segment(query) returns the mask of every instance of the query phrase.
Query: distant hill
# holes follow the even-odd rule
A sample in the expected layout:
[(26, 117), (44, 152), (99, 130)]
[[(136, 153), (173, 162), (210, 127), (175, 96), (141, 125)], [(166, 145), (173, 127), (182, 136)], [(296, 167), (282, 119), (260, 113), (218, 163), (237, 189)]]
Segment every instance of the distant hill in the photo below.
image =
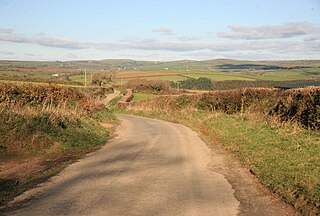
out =
[(320, 60), (307, 60), (285, 61), (246, 61), (230, 59), (217, 59), (200, 61), (186, 60), (164, 62), (156, 61), (140, 61), (129, 59), (106, 59), (104, 60), (93, 60), (71, 61), (16, 61), (0, 60), (0, 67), (2, 68), (6, 67), (25, 68), (54, 68), (77, 69), (82, 69), (84, 68), (100, 70), (153, 70), (157, 71), (166, 70), (199, 70), (208, 71), (218, 69), (246, 69), (255, 68), (262, 69), (264, 68), (273, 69), (301, 67), (320, 67)]

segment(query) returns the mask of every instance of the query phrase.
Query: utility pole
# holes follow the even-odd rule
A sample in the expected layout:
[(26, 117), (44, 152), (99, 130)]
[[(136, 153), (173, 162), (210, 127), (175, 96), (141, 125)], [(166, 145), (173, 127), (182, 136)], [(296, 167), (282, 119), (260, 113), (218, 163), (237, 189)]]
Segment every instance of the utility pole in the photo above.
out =
[(85, 82), (84, 83), (86, 88), (86, 82), (87, 84), (86, 79), (87, 81), (86, 72), (86, 67), (84, 72), (85, 74)]

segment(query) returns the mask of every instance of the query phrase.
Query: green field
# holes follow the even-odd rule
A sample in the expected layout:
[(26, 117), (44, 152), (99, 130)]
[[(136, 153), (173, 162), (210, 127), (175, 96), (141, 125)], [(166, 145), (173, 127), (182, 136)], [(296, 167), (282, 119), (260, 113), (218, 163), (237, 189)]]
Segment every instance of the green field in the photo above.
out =
[(115, 82), (119, 84), (122, 82), (122, 84), (123, 84), (131, 80), (139, 79), (152, 80), (157, 80), (174, 81), (180, 81), (184, 79), (186, 79), (186, 78), (179, 75), (169, 75), (167, 76), (150, 76), (144, 77), (128, 78), (118, 79), (114, 79)]
[(11, 77), (9, 76), (20, 77), (34, 77), (43, 78), (47, 79), (52, 78), (52, 74), (54, 73), (46, 72), (35, 72), (31, 71), (25, 72), (10, 70), (0, 70), (0, 77), (2, 76), (6, 76)]
[[(58, 62), (38, 62), (16, 61), (0, 61), (0, 79), (11, 80), (25, 80), (29, 81), (54, 82), (62, 81), (83, 84), (85, 79), (83, 70), (87, 69), (87, 82), (91, 84), (91, 75), (95, 79), (112, 75), (113, 77), (118, 76), (123, 76), (124, 78), (112, 79), (115, 84), (125, 84), (127, 81), (136, 79), (176, 81), (180, 81), (189, 78), (197, 78), (204, 77), (216, 81), (230, 81), (234, 80), (247, 81), (284, 81), (297, 80), (320, 79), (320, 60), (298, 61), (243, 61), (223, 59), (202, 61), (193, 61), (189, 60), (168, 62), (137, 61), (132, 60), (120, 59), (116, 60), (86, 61)], [(52, 74), (59, 74), (59, 77), (53, 77)], [(166, 74), (172, 72), (178, 74)]]
[(259, 77), (259, 79), (265, 80), (278, 81), (290, 80), (305, 79), (316, 78), (320, 78), (320, 68), (310, 68), (306, 69), (302, 69), (290, 70), (291, 71), (286, 70), (272, 71), (264, 74)]
[(250, 78), (243, 75), (239, 74), (224, 72), (194, 72), (192, 73), (184, 73), (185, 76), (192, 78), (199, 78), (203, 77), (211, 79), (215, 81), (233, 80), (251, 80), (249, 81), (255, 80), (254, 78)]
[(134, 101), (132, 102), (136, 101), (144, 100), (156, 97), (160, 96), (159, 95), (147, 93), (134, 93), (134, 97), (132, 101)]

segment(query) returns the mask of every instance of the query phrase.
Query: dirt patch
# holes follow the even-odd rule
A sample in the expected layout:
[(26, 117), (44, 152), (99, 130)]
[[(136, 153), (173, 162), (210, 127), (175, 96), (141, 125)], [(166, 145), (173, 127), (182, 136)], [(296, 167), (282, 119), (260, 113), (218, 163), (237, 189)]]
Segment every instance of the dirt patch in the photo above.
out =
[(25, 190), (23, 185), (28, 184), (28, 177), (35, 173), (40, 173), (44, 168), (41, 163), (43, 159), (39, 158), (33, 158), (31, 159), (13, 159), (0, 162), (0, 206), (4, 204), (9, 200), (13, 198), (17, 194), (19, 194), (19, 192)]
[(40, 158), (34, 158), (30, 159), (15, 159), (8, 161), (0, 162), (0, 179), (8, 179), (15, 178), (19, 179), (22, 178), (28, 173), (41, 169), (41, 163), (42, 159)]
[(0, 216), (1, 214), (2, 208), (7, 202), (11, 200), (16, 196), (29, 189), (35, 187), (39, 183), (44, 181), (57, 173), (62, 170), (64, 166), (80, 156), (76, 153), (72, 154), (65, 154), (61, 151), (61, 155), (44, 156), (29, 158), (13, 158), (1, 161), (0, 164)]

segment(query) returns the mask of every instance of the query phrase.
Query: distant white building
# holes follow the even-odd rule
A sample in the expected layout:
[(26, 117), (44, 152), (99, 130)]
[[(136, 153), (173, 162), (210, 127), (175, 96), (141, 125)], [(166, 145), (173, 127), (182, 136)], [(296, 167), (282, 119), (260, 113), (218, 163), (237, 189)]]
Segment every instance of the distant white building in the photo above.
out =
[(52, 74), (52, 77), (59, 77), (59, 74)]
[(164, 68), (164, 70), (168, 70), (170, 68)]

